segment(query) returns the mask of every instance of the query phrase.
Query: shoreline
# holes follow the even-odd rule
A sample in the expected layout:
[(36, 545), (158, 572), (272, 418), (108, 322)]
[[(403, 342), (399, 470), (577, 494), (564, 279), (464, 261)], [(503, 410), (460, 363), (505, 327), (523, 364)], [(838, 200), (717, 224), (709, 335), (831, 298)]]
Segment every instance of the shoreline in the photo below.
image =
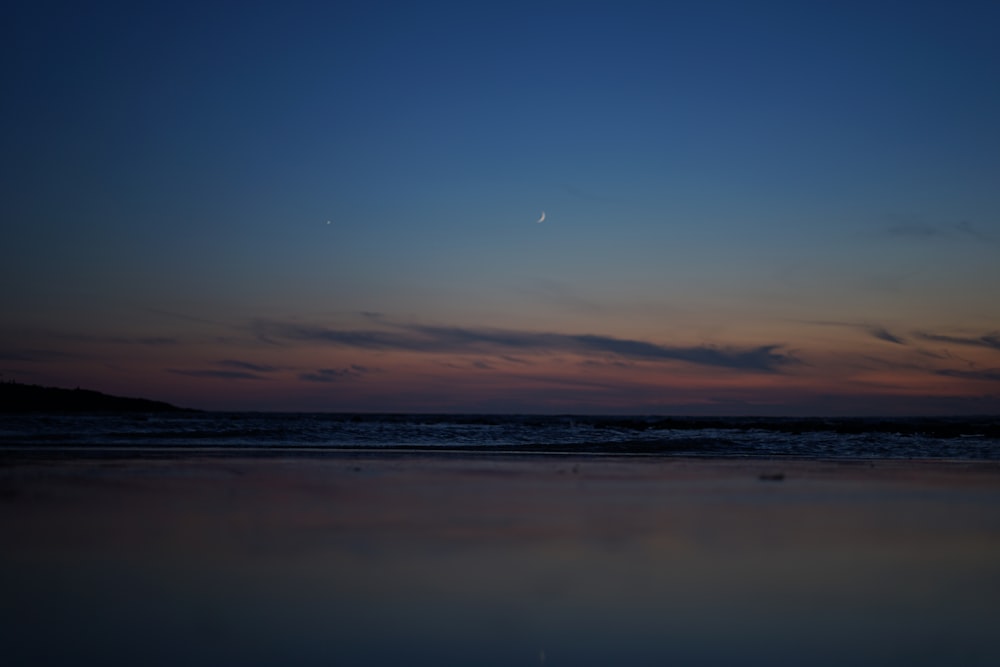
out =
[(317, 458), (373, 457), (484, 458), (584, 458), (607, 459), (616, 457), (640, 460), (665, 461), (675, 460), (722, 461), (745, 461), (912, 462), (969, 463), (1000, 467), (1000, 459), (951, 456), (804, 455), (796, 454), (699, 453), (681, 449), (676, 450), (643, 446), (633, 447), (628, 443), (603, 444), (595, 446), (559, 445), (397, 445), (356, 446), (352, 445), (281, 445), (259, 444), (248, 445), (164, 444), (94, 444), (12, 443), (0, 443), (0, 460), (79, 458), (124, 458), (149, 456), (168, 459), (201, 458)]

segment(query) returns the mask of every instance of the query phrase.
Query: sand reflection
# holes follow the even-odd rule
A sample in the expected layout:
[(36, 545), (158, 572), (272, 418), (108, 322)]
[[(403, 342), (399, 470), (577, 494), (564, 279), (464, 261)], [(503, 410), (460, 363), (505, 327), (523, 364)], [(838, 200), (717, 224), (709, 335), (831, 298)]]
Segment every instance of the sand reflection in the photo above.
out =
[(466, 665), (746, 664), (992, 664), (996, 657), (991, 640), (1000, 612), (1000, 468), (881, 462), (875, 467), (799, 462), (782, 464), (782, 481), (761, 481), (773, 463), (753, 462), (533, 458), (339, 457), (311, 460), (199, 460), (18, 463), (3, 468), (0, 519), (10, 548), (4, 549), (2, 619), (16, 662), (79, 664), (82, 657), (110, 664), (220, 664)]

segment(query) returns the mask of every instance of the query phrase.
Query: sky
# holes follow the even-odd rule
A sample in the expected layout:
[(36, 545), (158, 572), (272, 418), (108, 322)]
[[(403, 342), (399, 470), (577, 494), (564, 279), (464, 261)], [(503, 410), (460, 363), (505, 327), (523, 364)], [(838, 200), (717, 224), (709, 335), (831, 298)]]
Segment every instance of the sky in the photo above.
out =
[(14, 0), (0, 25), (0, 226), (0, 373), (5, 381), (94, 389), (206, 409), (740, 415), (953, 415), (1000, 413), (1000, 3), (851, 1), (535, 2), (75, 2)]

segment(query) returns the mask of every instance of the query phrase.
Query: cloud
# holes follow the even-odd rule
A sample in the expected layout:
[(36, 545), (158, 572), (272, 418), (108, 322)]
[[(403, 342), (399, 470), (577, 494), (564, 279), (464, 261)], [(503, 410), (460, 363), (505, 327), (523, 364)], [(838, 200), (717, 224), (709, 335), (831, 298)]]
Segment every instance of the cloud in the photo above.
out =
[(515, 290), (520, 293), (554, 306), (582, 312), (595, 313), (603, 312), (608, 309), (596, 301), (591, 300), (582, 296), (570, 286), (558, 281), (543, 279), (537, 279), (527, 286)]
[(945, 235), (944, 231), (941, 227), (917, 222), (904, 222), (890, 226), (886, 231), (889, 235), (895, 237), (921, 239), (929, 239), (941, 237)]
[(20, 349), (18, 350), (0, 350), (0, 361), (42, 363), (48, 363), (87, 358), (83, 355), (56, 350), (38, 349)]
[(590, 359), (579, 362), (579, 366), (587, 368), (605, 368), (609, 367), (626, 368), (633, 368), (635, 364), (621, 361), (606, 361)]
[(906, 340), (890, 332), (884, 328), (876, 326), (870, 326), (865, 328), (872, 336), (878, 339), (899, 345), (906, 345)]
[(945, 369), (937, 371), (937, 374), (942, 376), (996, 382), (1000, 382), (1000, 368), (976, 370), (961, 370)]
[(954, 336), (937, 334), (926, 332), (919, 332), (914, 334), (925, 340), (934, 342), (967, 346), (982, 347), (1000, 351), (1000, 332), (993, 332), (979, 336), (972, 337)]
[(445, 367), (464, 370), (468, 369), (485, 370), (495, 370), (497, 367), (484, 360), (469, 360), (471, 361), (457, 362), (442, 362), (441, 365)]
[(254, 363), (238, 360), (222, 360), (217, 362), (218, 365), (231, 368), (236, 368), (255, 373), (271, 373), (280, 370), (279, 368), (274, 366)]
[(345, 329), (269, 321), (255, 323), (260, 337), (316, 342), (368, 350), (392, 350), (423, 353), (469, 354), (548, 353), (572, 353), (584, 355), (607, 355), (637, 361), (680, 361), (699, 365), (760, 372), (776, 372), (782, 367), (799, 362), (792, 356), (781, 352), (782, 345), (773, 344), (750, 347), (672, 346), (595, 334), (571, 334), (509, 330), (504, 329), (396, 324), (391, 330)]
[(919, 240), (936, 240), (955, 239), (992, 243), (997, 240), (991, 235), (983, 231), (976, 225), (968, 221), (961, 221), (953, 223), (928, 223), (921, 220), (899, 217), (896, 223), (886, 228), (886, 232), (889, 236), (897, 238)]
[(508, 355), (500, 355), (499, 358), (510, 363), (521, 365), (531, 366), (535, 364), (528, 360)]
[(267, 379), (257, 374), (241, 371), (230, 371), (210, 369), (196, 369), (192, 370), (184, 369), (167, 369), (171, 373), (193, 377), (213, 379), (242, 380), (260, 380)]
[(825, 326), (849, 328), (863, 331), (874, 338), (899, 345), (907, 345), (906, 339), (898, 335), (891, 332), (886, 328), (880, 325), (875, 324), (844, 321), (816, 320), (802, 320), (804, 323), (821, 326)]
[[(996, 368), (988, 369), (976, 369), (971, 363), (967, 370), (948, 368), (937, 368), (923, 364), (908, 362), (899, 362), (867, 356), (862, 358), (882, 367), (894, 370), (922, 372), (944, 377), (989, 381), (1000, 381), (1000, 369)], [(943, 357), (928, 354), (928, 356), (939, 359)], [(919, 349), (918, 352), (924, 353)]]
[(57, 337), (61, 339), (77, 342), (103, 344), (138, 345), (151, 346), (165, 346), (176, 345), (180, 342), (177, 338), (161, 336), (134, 336), (130, 337), (122, 336), (112, 336), (81, 334), (58, 334)]
[[(172, 373), (193, 377), (217, 379), (242, 380), (261, 380), (268, 379), (260, 373), (270, 373), (278, 371), (278, 367), (231, 359), (216, 361), (215, 366), (220, 366), (224, 369), (167, 369)], [(226, 368), (238, 370), (224, 370)]]
[(218, 322), (208, 319), (183, 313), (179, 313), (162, 309), (150, 307), (142, 307), (140, 310), (167, 318), (189, 322), (214, 325), (218, 324)]
[(152, 346), (169, 345), (175, 345), (179, 342), (176, 338), (170, 337), (138, 337), (140, 338), (135, 338), (130, 341), (127, 340), (123, 342), (131, 342), (135, 344)]
[(993, 236), (983, 231), (972, 223), (967, 221), (961, 221), (951, 226), (959, 234), (977, 241), (992, 242), (996, 240)]
[(337, 382), (346, 378), (355, 378), (375, 371), (375, 369), (353, 364), (351, 366), (339, 369), (319, 369), (314, 372), (300, 374), (299, 378), (304, 381), (326, 383), (333, 382)]

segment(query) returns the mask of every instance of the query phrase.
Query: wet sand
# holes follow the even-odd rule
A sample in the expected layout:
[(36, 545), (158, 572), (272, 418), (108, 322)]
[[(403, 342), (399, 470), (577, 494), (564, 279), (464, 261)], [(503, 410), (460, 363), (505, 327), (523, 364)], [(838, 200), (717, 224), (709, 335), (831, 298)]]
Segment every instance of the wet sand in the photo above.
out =
[(847, 461), (678, 459), (653, 457), (489, 455), (370, 452), (257, 456), (159, 455), (135, 451), (88, 457), (55, 454), (0, 457), (0, 627), (6, 664), (601, 665), (994, 665), (1000, 658), (995, 632), (1000, 625), (1000, 464), (938, 461)]

